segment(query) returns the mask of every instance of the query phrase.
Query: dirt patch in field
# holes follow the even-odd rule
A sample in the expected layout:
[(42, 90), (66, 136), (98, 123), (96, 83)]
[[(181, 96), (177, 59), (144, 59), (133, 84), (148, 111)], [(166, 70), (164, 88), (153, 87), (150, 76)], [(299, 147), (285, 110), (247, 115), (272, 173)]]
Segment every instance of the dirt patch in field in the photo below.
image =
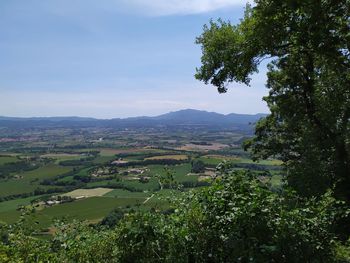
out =
[(185, 144), (185, 145), (178, 148), (177, 148), (178, 150), (191, 151), (205, 151), (214, 150), (218, 150), (229, 147), (229, 145), (218, 143), (213, 143), (209, 145), (200, 145), (189, 143), (190, 144)]
[(213, 158), (217, 159), (228, 160), (232, 161), (235, 160), (239, 160), (239, 158), (231, 156), (227, 156), (219, 155), (212, 154), (203, 156), (205, 158)]
[(78, 189), (67, 193), (62, 195), (63, 196), (69, 196), (73, 198), (88, 197), (102, 196), (112, 191), (113, 191), (113, 189), (107, 188), (95, 188), (93, 189)]

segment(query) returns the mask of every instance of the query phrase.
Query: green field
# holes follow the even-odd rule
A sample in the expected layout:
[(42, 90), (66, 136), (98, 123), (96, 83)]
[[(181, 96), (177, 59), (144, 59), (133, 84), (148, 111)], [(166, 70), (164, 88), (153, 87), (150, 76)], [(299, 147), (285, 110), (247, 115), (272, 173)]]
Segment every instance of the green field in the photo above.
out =
[(216, 165), (220, 164), (224, 160), (228, 161), (232, 161), (234, 159), (232, 158), (225, 158), (224, 156), (220, 157), (204, 156), (203, 156), (198, 159), (202, 161), (206, 164), (211, 165)]
[(61, 174), (66, 173), (72, 169), (68, 167), (63, 167), (56, 164), (49, 164), (40, 168), (27, 172), (21, 173), (21, 178), (15, 179), (16, 178), (6, 179), (0, 180), (0, 198), (5, 196), (25, 193), (29, 193), (33, 191), (39, 187), (47, 189), (51, 187), (39, 185), (39, 180), (49, 178)]
[(146, 183), (141, 183), (137, 180), (126, 180), (122, 181), (122, 184), (129, 187), (133, 187), (140, 191), (153, 191), (158, 190), (159, 186), (158, 180), (154, 177), (153, 177)]
[(18, 221), (21, 215), (21, 212), (14, 209), (8, 211), (0, 212), (0, 222), (11, 223), (9, 224), (14, 223)]
[(36, 212), (30, 216), (32, 220), (37, 221), (40, 227), (46, 227), (50, 226), (52, 222), (56, 219), (60, 219), (64, 218), (70, 220), (74, 219), (83, 220), (93, 220), (93, 221), (102, 219), (105, 216), (112, 210), (119, 207), (133, 206), (137, 204), (140, 204), (146, 199), (141, 197), (117, 198), (109, 197), (92, 197), (73, 202), (52, 206)]
[(24, 179), (30, 180), (37, 179), (44, 179), (48, 178), (61, 174), (65, 173), (71, 170), (71, 168), (67, 167), (60, 166), (56, 164), (49, 164), (45, 166), (44, 166), (32, 171), (24, 173), (23, 175)]
[(17, 157), (13, 156), (0, 156), (0, 165), (6, 164), (7, 163), (11, 163), (19, 161)]
[(56, 160), (55, 163), (57, 164), (62, 161), (74, 160), (78, 160), (82, 158), (81, 157), (79, 154), (67, 154), (61, 153), (63, 154), (47, 154), (40, 156), (42, 157), (51, 158)]
[[(173, 166), (169, 166), (169, 167), (174, 173), (174, 177), (175, 181), (180, 183), (185, 181), (189, 181), (194, 182), (198, 180), (198, 176), (192, 175), (186, 175), (190, 173), (191, 169), (191, 165), (188, 163), (185, 164), (182, 164)], [(164, 166), (160, 165), (151, 165), (149, 166), (148, 166), (150, 170), (150, 174), (154, 176), (158, 174), (160, 175), (164, 175), (165, 173)]]
[(93, 161), (94, 164), (104, 163), (109, 162), (116, 159), (116, 157), (114, 156), (97, 156)]

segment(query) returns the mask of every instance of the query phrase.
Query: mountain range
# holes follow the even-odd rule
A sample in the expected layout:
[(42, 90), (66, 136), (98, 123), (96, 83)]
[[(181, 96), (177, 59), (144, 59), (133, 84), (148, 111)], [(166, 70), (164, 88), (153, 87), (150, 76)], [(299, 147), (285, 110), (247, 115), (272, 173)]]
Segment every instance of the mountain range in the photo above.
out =
[(140, 117), (121, 118), (105, 119), (100, 119), (81, 117), (33, 117), (29, 118), (11, 117), (0, 117), (0, 127), (17, 128), (44, 127), (112, 127), (116, 128), (135, 127), (170, 126), (191, 126), (195, 125), (211, 127), (220, 127), (242, 129), (250, 129), (255, 122), (267, 114), (256, 114), (252, 115), (248, 114), (237, 114), (233, 113), (225, 115), (219, 113), (190, 109), (186, 109), (167, 113), (153, 117), (142, 116)]

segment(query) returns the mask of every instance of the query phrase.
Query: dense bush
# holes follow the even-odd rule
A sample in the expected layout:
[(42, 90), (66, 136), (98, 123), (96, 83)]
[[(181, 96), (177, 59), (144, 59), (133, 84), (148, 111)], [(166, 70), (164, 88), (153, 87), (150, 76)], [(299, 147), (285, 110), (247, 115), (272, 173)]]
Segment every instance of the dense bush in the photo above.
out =
[(113, 210), (104, 218), (103, 219), (100, 224), (103, 226), (106, 226), (110, 228), (115, 227), (120, 220), (124, 217), (124, 211), (118, 208), (117, 208)]
[(199, 160), (194, 160), (192, 161), (191, 162), (191, 172), (194, 173), (203, 173), (205, 170), (205, 165), (203, 161)]

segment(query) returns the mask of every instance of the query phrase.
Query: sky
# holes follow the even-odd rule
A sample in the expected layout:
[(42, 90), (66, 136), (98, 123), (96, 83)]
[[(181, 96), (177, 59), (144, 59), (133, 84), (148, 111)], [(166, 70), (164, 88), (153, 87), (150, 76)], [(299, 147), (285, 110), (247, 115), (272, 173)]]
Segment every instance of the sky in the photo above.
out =
[(201, 49), (195, 42), (195, 38), (201, 34), (203, 26), (211, 19), (221, 18), (236, 23), (242, 18), (246, 1), (240, 0), (54, 0), (0, 0), (0, 116), (17, 116), (21, 117), (42, 116), (81, 116), (103, 118), (142, 116), (153, 116), (172, 111), (189, 108), (224, 113), (267, 113), (268, 109), (262, 99), (267, 93), (265, 86), (266, 78), (266, 68), (262, 67), (259, 73), (254, 75), (250, 87), (232, 83), (227, 94), (219, 94), (215, 88), (198, 81), (194, 77), (196, 67), (200, 67)]

